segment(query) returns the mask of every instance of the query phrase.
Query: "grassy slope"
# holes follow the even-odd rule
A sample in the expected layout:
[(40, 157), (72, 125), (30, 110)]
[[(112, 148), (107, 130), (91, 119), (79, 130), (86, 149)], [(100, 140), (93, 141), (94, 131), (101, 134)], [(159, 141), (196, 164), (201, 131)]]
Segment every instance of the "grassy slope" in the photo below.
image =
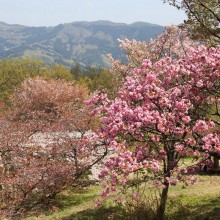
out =
[(99, 186), (91, 186), (93, 187), (89, 187), (75, 190), (76, 189), (70, 189), (63, 192), (59, 195), (58, 195), (56, 199), (59, 203), (58, 207), (56, 206), (53, 207), (53, 210), (48, 212), (48, 210), (42, 210), (42, 213), (38, 216), (36, 218), (36, 215), (32, 213), (30, 217), (27, 217), (24, 219), (29, 220), (59, 220), (85, 210), (89, 209), (94, 208), (94, 201), (97, 197), (98, 198), (101, 187)]
[[(197, 182), (195, 185), (191, 185), (183, 189), (179, 186), (175, 187), (171, 187), (169, 194), (169, 198), (171, 199), (178, 198), (178, 201), (183, 204), (182, 205), (186, 212), (186, 216), (182, 218), (185, 219), (220, 219), (220, 176), (197, 176)], [(178, 211), (181, 211), (181, 207), (180, 210)]]
[[(220, 176), (197, 176), (198, 181), (195, 185), (191, 185), (185, 188), (182, 188), (181, 185), (174, 187), (170, 187), (169, 197), (170, 201), (168, 205), (168, 213), (169, 219), (200, 219), (198, 220), (207, 219), (220, 219)], [(68, 190), (57, 196), (57, 201), (59, 201), (60, 207), (54, 206), (53, 210), (49, 212), (46, 210), (40, 212), (36, 218), (36, 213), (30, 216), (22, 219), (29, 220), (60, 220), (83, 219), (113, 219), (113, 213), (117, 211), (115, 207), (109, 208), (107, 207), (97, 210), (94, 209), (94, 200), (99, 197), (99, 193), (101, 189), (99, 185), (90, 187), (78, 190)], [(114, 219), (119, 219), (119, 217), (115, 217)]]

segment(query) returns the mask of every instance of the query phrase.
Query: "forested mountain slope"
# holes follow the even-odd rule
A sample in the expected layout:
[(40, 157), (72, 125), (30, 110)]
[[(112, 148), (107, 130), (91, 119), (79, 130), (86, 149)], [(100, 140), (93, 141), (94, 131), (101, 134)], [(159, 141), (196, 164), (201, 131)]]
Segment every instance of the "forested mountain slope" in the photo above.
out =
[(21, 25), (11, 25), (1, 22), (0, 23), (0, 58), (23, 57), (30, 57), (43, 60), (48, 64), (58, 63), (67, 66), (72, 66), (75, 62), (79, 62), (81, 65), (90, 66), (108, 66), (108, 61), (105, 55), (111, 53), (115, 59), (123, 59), (123, 53), (119, 48), (117, 38), (124, 38), (148, 41), (150, 38), (154, 38), (165, 29), (161, 26), (143, 22), (137, 22), (132, 24), (116, 23), (105, 21), (97, 21), (95, 22), (77, 22), (62, 24), (52, 27), (29, 27)]

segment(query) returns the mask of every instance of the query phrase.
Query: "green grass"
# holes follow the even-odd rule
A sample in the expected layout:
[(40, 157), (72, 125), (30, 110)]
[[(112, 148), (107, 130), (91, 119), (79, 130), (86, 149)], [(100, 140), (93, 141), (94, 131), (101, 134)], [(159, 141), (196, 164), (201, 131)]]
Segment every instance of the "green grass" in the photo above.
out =
[(23, 219), (30, 220), (59, 220), (72, 215), (73, 213), (77, 213), (81, 211), (94, 208), (94, 203), (95, 199), (99, 197), (99, 193), (102, 187), (98, 186), (93, 186), (91, 187), (84, 188), (78, 189), (72, 189), (66, 190), (58, 195), (57, 194), (56, 201), (56, 202), (53, 208), (52, 206), (52, 211), (48, 212), (47, 210), (37, 210), (38, 214), (38, 216), (36, 216), (36, 212), (34, 213), (29, 214), (29, 216)]
[(180, 202), (182, 206), (188, 209), (188, 217), (185, 216), (185, 219), (220, 219), (220, 176), (210, 176), (206, 175), (202, 176), (197, 175), (197, 182), (193, 185), (183, 188), (180, 185), (176, 187), (172, 187), (170, 188), (169, 197), (171, 200), (177, 198), (179, 202)]
[[(199, 220), (212, 219), (220, 219), (220, 176), (197, 175), (197, 183), (184, 187), (180, 184), (177, 186), (170, 187), (169, 196), (169, 201), (167, 207), (167, 218), (172, 220), (191, 219)], [(59, 194), (56, 198), (56, 202), (54, 206), (50, 207), (50, 211), (46, 209), (44, 210), (37, 210), (31, 213), (26, 217), (21, 219), (30, 220), (70, 220), (74, 219), (81, 220), (92, 220), (99, 219), (97, 220), (118, 219), (116, 220), (125, 219), (134, 219), (134, 216), (126, 216), (125, 211), (118, 207), (113, 205), (112, 198), (105, 205), (98, 209), (93, 208), (95, 199), (99, 198), (99, 194), (101, 190), (101, 186), (91, 186), (86, 188), (76, 189), (69, 189)], [(141, 207), (141, 212), (145, 208)]]

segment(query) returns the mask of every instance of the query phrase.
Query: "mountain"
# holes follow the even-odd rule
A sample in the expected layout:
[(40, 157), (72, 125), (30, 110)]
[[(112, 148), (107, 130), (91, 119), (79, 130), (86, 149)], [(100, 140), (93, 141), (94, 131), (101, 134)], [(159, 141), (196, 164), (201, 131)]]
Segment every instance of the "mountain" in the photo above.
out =
[(94, 22), (77, 22), (62, 24), (52, 27), (31, 27), (20, 25), (10, 25), (0, 21), (0, 58), (25, 57), (30, 57), (42, 60), (48, 64), (58, 63), (69, 67), (78, 62), (82, 65), (87, 66), (108, 66), (108, 61), (105, 55), (111, 53), (115, 59), (123, 59), (123, 53), (119, 48), (119, 44), (117, 40), (127, 37), (129, 39), (134, 39), (144, 41), (149, 41), (150, 38), (155, 38), (157, 34), (163, 33), (164, 27), (158, 25), (142, 22), (136, 22), (131, 24), (115, 23), (108, 21), (98, 21)]

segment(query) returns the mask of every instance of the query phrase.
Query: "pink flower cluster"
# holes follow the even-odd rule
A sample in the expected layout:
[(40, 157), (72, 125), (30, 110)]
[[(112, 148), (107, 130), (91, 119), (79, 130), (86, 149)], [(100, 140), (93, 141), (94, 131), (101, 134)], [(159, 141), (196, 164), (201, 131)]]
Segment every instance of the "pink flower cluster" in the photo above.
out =
[[(142, 177), (145, 178), (147, 173), (153, 173), (160, 183), (175, 185), (182, 179), (175, 176), (174, 171), (179, 171), (178, 164), (181, 158), (191, 154), (197, 157), (201, 156), (199, 150), (199, 144), (203, 143), (203, 149), (207, 151), (211, 149), (220, 153), (219, 138), (219, 132), (212, 132), (216, 127), (216, 120), (207, 119), (207, 106), (219, 106), (220, 99), (219, 95), (220, 87), (220, 47), (214, 48), (207, 48), (203, 46), (199, 46), (191, 47), (184, 42), (185, 48), (184, 53), (180, 52), (179, 45), (173, 45), (172, 56), (159, 59), (154, 58), (151, 52), (145, 50), (145, 60), (143, 57), (142, 43), (126, 40), (122, 42), (122, 47), (127, 50), (130, 61), (139, 62), (138, 65), (126, 70), (126, 76), (116, 98), (110, 101), (105, 95), (95, 96), (90, 103), (97, 106), (96, 111), (101, 113), (102, 123), (100, 134), (107, 144), (116, 154), (106, 163), (106, 167), (101, 173), (100, 178), (106, 180), (108, 185), (120, 187), (127, 183), (132, 173), (142, 172)], [(157, 47), (158, 42), (151, 42), (151, 46), (143, 46), (144, 50), (149, 48)], [(160, 44), (166, 36), (159, 37)], [(108, 188), (104, 195), (108, 194), (112, 188)], [(142, 57), (142, 61), (136, 57), (138, 56)], [(120, 70), (121, 64), (117, 63), (118, 66)], [(173, 35), (175, 31), (170, 30)]]
[(203, 142), (203, 149), (208, 151), (210, 150), (215, 152), (220, 153), (220, 139), (219, 132), (213, 132), (215, 133), (211, 133), (207, 135), (205, 137), (204, 136), (202, 140)]

